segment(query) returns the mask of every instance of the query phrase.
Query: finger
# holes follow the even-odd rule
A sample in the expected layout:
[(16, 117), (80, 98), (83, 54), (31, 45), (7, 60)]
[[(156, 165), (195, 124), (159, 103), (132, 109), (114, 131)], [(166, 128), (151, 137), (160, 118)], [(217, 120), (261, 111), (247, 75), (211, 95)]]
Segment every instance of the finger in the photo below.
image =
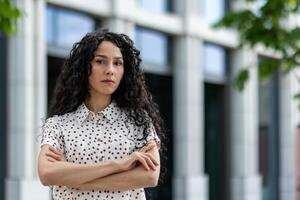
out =
[(56, 154), (60, 155), (64, 154), (53, 147), (51, 146), (50, 145), (49, 150), (50, 150)]
[(58, 161), (61, 161), (62, 159), (62, 157), (58, 155), (51, 152), (46, 152), (45, 155), (49, 157), (51, 157)]
[(155, 166), (153, 162), (151, 161), (152, 160), (147, 157), (146, 157), (144, 158), (147, 163), (150, 169), (151, 168), (153, 170), (155, 170)]
[(140, 151), (144, 151), (150, 148), (151, 148), (152, 144), (153, 143), (148, 143), (144, 145), (140, 150)]
[(148, 157), (144, 155), (143, 155), (145, 160), (146, 160), (147, 163), (149, 167), (153, 170), (155, 170), (155, 165), (152, 160)]
[(149, 157), (155, 165), (159, 165), (159, 161), (158, 163), (157, 159), (155, 159), (153, 155), (149, 153), (144, 154)]
[(141, 152), (145, 153), (150, 150), (156, 146), (156, 144), (151, 142), (152, 143), (149, 143), (143, 147), (140, 151)]
[(55, 154), (60, 156), (63, 157), (64, 157), (64, 154), (58, 150), (52, 147), (50, 148), (49, 148), (51, 152), (55, 153)]
[(143, 157), (141, 156), (137, 156), (138, 163), (139, 161), (142, 165), (147, 171), (150, 170), (150, 169), (147, 163)]
[(148, 142), (147, 145), (147, 146), (152, 148), (156, 146), (156, 142), (152, 140)]
[(51, 154), (45, 154), (48, 159), (49, 157), (56, 160), (56, 161), (60, 161), (60, 158), (55, 155)]
[(142, 154), (143, 155), (149, 157), (151, 160), (155, 165), (159, 165), (159, 163), (156, 158), (155, 159), (153, 155), (149, 153), (145, 153), (141, 152)]
[(146, 152), (154, 148), (155, 146), (156, 148), (156, 144), (155, 143), (151, 143), (147, 145), (146, 148)]
[(59, 156), (59, 160), (64, 160), (65, 158), (64, 154), (59, 151), (58, 151), (54, 149), (52, 149), (51, 152), (58, 156)]
[(56, 162), (58, 160), (56, 160), (51, 157), (47, 157), (46, 159), (51, 162)]
[(55, 158), (60, 156), (50, 151), (47, 152), (45, 152), (45, 155), (48, 156), (54, 157)]

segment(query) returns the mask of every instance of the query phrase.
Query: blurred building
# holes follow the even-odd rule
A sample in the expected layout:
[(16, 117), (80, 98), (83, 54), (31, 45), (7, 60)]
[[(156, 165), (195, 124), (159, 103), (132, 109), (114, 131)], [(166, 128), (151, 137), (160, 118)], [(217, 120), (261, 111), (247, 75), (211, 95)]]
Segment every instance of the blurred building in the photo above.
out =
[(24, 13), (17, 34), (9, 39), (1, 36), (0, 41), (0, 123), (0, 157), (1, 161), (0, 172), (0, 199), (9, 200), (45, 200), (50, 198), (48, 188), (42, 186), (37, 178), (36, 161), (39, 148), (41, 121), (46, 116), (48, 105), (58, 73), (73, 44), (88, 32), (101, 27), (106, 27), (113, 31), (125, 33), (133, 38), (142, 55), (148, 84), (169, 130), (166, 136), (170, 139), (168, 157), (168, 161), (163, 165), (167, 167), (164, 183), (152, 191), (152, 199), (167, 200), (290, 200), (295, 198), (294, 174), (294, 157), (296, 125), (300, 119), (296, 103), (292, 97), (300, 88), (294, 74), (283, 76), (276, 72), (269, 81), (264, 82), (258, 81), (258, 73), (255, 67), (251, 67), (251, 77), (243, 93), (238, 92), (232, 88), (231, 80), (240, 69), (247, 66), (257, 66), (261, 59), (269, 58), (276, 59), (273, 54), (264, 49), (237, 49), (238, 42), (236, 34), (231, 31), (211, 29), (211, 25), (233, 6), (228, 0), (88, 0), (81, 1), (75, 0), (15, 0)]

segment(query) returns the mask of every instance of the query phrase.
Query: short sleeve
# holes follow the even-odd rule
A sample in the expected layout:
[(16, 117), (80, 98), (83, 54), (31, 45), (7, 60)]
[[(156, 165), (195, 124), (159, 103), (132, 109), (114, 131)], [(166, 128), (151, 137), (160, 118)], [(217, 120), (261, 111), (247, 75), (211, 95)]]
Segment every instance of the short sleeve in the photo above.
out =
[[(136, 143), (137, 148), (141, 148), (147, 144), (149, 142), (153, 140), (157, 143), (157, 144), (160, 149), (160, 140), (156, 132), (154, 125), (151, 123), (149, 127), (146, 128), (146, 132), (147, 136), (146, 139), (138, 140)], [(141, 138), (144, 131), (144, 129), (138, 133), (141, 136), (138, 138)]]
[(62, 152), (64, 152), (64, 144), (63, 137), (61, 133), (60, 128), (58, 121), (58, 116), (53, 116), (55, 117), (48, 118), (42, 128), (42, 137), (41, 146), (45, 144), (47, 144), (53, 147)]

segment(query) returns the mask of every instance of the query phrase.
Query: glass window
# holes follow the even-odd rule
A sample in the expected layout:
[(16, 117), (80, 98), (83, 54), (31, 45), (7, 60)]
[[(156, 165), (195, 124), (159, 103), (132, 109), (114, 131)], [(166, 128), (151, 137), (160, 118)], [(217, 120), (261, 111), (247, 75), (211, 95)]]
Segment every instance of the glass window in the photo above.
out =
[(155, 31), (142, 28), (138, 28), (136, 29), (135, 38), (137, 48), (141, 51), (141, 56), (143, 60), (143, 62), (151, 65), (164, 66), (168, 65), (169, 63), (169, 43), (167, 35), (164, 34), (160, 32)]
[(279, 175), (279, 134), (280, 127), (279, 126), (279, 73), (275, 72), (269, 80), (259, 82), (258, 92), (259, 112), (259, 117), (258, 115), (259, 123), (259, 171), (262, 177), (262, 200), (269, 200), (278, 199), (279, 183), (278, 179)]
[(152, 1), (146, 0), (137, 0), (137, 4), (144, 9), (149, 11), (156, 12), (163, 12), (170, 11), (171, 9), (170, 0), (150, 0)]
[(85, 14), (65, 9), (48, 6), (47, 9), (47, 41), (49, 45), (67, 48), (71, 48), (73, 44), (81, 39), (86, 33), (95, 30), (95, 20), (91, 17)]
[(55, 25), (54, 23), (53, 25), (54, 19), (54, 11), (55, 11), (53, 7), (47, 7), (47, 12), (46, 21), (47, 19), (46, 25), (47, 41), (48, 44), (53, 44), (54, 42), (55, 35), (56, 35), (53, 28)]
[(225, 14), (226, 6), (226, 0), (200, 0), (200, 12), (204, 17), (205, 21), (209, 24), (212, 24), (216, 22)]
[(212, 79), (220, 80), (224, 80), (226, 77), (226, 49), (220, 46), (208, 43), (204, 43), (203, 50), (204, 59), (203, 57), (204, 66), (203, 64), (205, 78)]

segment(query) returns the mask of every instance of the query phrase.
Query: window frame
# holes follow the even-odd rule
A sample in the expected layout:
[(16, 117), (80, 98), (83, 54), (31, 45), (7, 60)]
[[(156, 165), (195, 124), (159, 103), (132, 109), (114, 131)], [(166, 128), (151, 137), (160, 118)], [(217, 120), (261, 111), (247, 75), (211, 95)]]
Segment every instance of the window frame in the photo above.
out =
[[(227, 84), (228, 80), (229, 82), (230, 64), (230, 51), (227, 47), (217, 44), (205, 41), (206, 42), (201, 43), (200, 45), (201, 45), (203, 50), (201, 54), (203, 56), (202, 59), (201, 66), (202, 64), (201, 73), (203, 73), (204, 81), (208, 83), (219, 84)], [(205, 46), (208, 46), (206, 45), (213, 46), (220, 48), (224, 50), (224, 74), (221, 76), (210, 74), (206, 73), (206, 64), (205, 59), (206, 61), (205, 54)]]
[(172, 73), (172, 61), (173, 55), (172, 46), (173, 44), (171, 36), (170, 36), (166, 33), (153, 29), (148, 28), (140, 26), (136, 26), (135, 29), (135, 33), (134, 42), (139, 51), (142, 51), (142, 49), (138, 47), (137, 33), (139, 30), (143, 31), (147, 31), (155, 33), (163, 34), (166, 38), (166, 44), (167, 42), (166, 49), (167, 47), (166, 52), (167, 56), (166, 60), (167, 62), (166, 64), (162, 64), (156, 63), (150, 61), (150, 62), (142, 58), (142, 52), (141, 55), (142, 61), (141, 65), (145, 72), (156, 74), (165, 75), (171, 75)]

